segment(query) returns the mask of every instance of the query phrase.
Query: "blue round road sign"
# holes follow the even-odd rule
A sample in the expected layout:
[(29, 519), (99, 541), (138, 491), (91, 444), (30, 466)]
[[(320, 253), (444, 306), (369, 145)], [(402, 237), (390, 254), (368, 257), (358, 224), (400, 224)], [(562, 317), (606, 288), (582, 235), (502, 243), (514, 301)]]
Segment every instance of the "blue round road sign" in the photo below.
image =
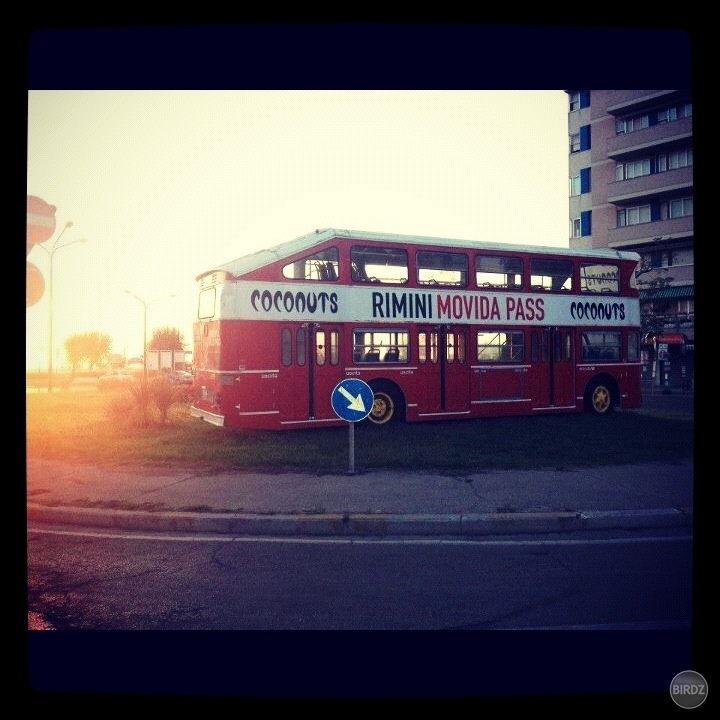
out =
[(371, 387), (363, 381), (355, 378), (350, 378), (342, 381), (336, 385), (331, 394), (331, 403), (334, 411), (341, 418), (349, 422), (356, 422), (365, 419), (372, 409), (374, 401), (374, 394)]

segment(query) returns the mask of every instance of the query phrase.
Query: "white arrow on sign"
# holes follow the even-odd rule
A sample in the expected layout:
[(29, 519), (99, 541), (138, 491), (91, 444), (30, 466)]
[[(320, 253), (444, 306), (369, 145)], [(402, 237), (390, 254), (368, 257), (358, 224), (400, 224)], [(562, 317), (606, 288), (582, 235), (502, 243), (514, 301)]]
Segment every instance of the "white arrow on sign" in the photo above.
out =
[(358, 394), (357, 397), (353, 397), (351, 393), (343, 387), (339, 385), (338, 390), (346, 399), (350, 401), (350, 404), (348, 405), (348, 409), (363, 413), (366, 411), (361, 395), (362, 394)]

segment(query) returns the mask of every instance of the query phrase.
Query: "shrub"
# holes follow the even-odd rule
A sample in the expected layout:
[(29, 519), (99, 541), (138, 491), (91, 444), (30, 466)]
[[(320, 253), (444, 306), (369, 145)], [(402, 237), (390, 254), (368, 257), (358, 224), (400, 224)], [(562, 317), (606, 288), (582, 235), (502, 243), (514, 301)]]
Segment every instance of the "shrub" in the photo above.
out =
[(123, 392), (111, 392), (106, 395), (107, 400), (105, 406), (108, 414), (115, 424), (142, 424), (142, 415), (137, 400), (134, 395), (127, 386), (123, 386)]
[(151, 399), (158, 411), (161, 423), (166, 423), (170, 407), (181, 400), (177, 387), (165, 377), (156, 377), (149, 384), (149, 394)]

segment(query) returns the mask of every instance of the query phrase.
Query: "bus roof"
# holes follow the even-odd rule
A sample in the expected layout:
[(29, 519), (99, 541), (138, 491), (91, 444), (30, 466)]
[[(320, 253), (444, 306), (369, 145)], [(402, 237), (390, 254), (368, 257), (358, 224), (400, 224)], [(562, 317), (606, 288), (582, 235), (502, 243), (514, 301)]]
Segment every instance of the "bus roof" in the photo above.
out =
[(542, 254), (567, 255), (575, 257), (582, 256), (611, 259), (631, 259), (639, 262), (640, 256), (634, 252), (605, 249), (591, 249), (575, 250), (567, 248), (503, 243), (423, 236), (335, 229), (328, 228), (318, 230), (290, 241), (246, 255), (208, 270), (197, 276), (196, 281), (208, 274), (219, 271), (225, 271), (235, 276), (240, 276), (279, 260), (310, 249), (333, 238), (342, 238), (362, 241), (368, 243), (390, 243), (442, 246), (453, 248), (496, 250)]

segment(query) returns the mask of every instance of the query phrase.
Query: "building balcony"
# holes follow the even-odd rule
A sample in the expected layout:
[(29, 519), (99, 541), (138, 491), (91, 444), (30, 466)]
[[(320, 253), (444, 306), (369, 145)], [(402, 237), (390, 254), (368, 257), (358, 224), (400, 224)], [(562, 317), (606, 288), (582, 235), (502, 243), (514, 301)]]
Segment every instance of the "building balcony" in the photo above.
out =
[(676, 239), (694, 237), (694, 216), (688, 216), (684, 217), (620, 227), (608, 228), (607, 234), (609, 247), (617, 249), (626, 246), (634, 246), (652, 242), (657, 238), (667, 238), (671, 236)]
[(649, 150), (657, 151), (661, 146), (671, 148), (675, 145), (687, 145), (693, 136), (692, 117), (687, 117), (671, 122), (662, 123), (637, 131), (613, 136), (607, 139), (607, 157), (618, 160), (646, 154)]
[(616, 204), (626, 204), (640, 199), (653, 200), (687, 191), (691, 191), (693, 187), (693, 167), (689, 166), (665, 172), (646, 175), (626, 180), (610, 182), (608, 186), (608, 202)]
[(607, 112), (613, 115), (625, 115), (636, 112), (641, 112), (647, 108), (655, 106), (660, 102), (671, 102), (673, 97), (679, 91), (675, 90), (625, 90), (617, 90), (607, 91), (605, 99)]

